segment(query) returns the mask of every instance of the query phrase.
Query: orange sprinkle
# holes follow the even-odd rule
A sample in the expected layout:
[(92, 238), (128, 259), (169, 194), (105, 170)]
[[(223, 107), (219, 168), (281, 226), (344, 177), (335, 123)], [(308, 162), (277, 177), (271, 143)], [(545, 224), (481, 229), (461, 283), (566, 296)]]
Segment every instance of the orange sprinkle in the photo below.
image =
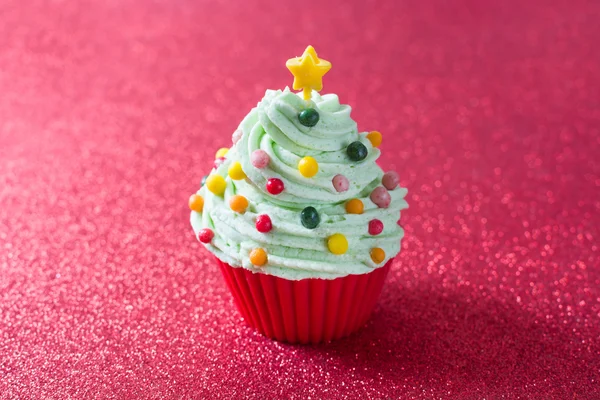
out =
[(384, 250), (380, 248), (372, 248), (370, 252), (371, 259), (372, 259), (374, 263), (379, 264), (384, 260), (386, 255)]
[(197, 194), (192, 194), (189, 199), (189, 202), (188, 202), (190, 210), (198, 212), (202, 212), (204, 204), (204, 200), (203, 197)]
[(346, 203), (345, 208), (347, 213), (352, 214), (362, 214), (364, 210), (364, 206), (363, 202), (359, 199), (351, 199)]
[(248, 201), (244, 196), (238, 195), (233, 195), (229, 200), (229, 204), (231, 209), (236, 212), (240, 213), (244, 213), (246, 210), (248, 206)]
[(382, 135), (380, 132), (376, 131), (372, 131), (366, 136), (373, 146), (374, 147), (378, 147), (381, 145), (382, 141)]
[(261, 248), (256, 248), (251, 251), (249, 257), (252, 264), (256, 266), (262, 266), (266, 264), (267, 262), (267, 254), (265, 250)]

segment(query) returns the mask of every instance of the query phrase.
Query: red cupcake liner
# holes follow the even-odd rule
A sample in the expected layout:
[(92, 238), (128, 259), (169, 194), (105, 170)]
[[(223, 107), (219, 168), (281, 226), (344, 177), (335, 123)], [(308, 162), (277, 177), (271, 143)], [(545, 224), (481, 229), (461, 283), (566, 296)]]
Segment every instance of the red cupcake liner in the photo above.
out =
[(330, 280), (313, 278), (293, 281), (261, 273), (255, 273), (244, 268), (233, 267), (217, 259), (222, 273), (233, 296), (238, 309), (246, 322), (267, 337), (283, 342), (304, 344), (325, 342), (347, 336), (362, 327), (368, 319), (378, 299), (392, 262), (392, 259), (383, 267), (378, 268), (369, 273), (360, 275), (350, 275)]

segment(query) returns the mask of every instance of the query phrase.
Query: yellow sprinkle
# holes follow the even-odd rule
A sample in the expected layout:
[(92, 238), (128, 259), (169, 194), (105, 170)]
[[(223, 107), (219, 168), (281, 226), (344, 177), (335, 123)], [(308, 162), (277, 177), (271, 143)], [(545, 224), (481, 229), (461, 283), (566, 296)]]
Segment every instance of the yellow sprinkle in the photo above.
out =
[(223, 157), (225, 157), (229, 150), (229, 148), (221, 148), (216, 152), (215, 157), (215, 159)]
[(348, 242), (346, 238), (343, 234), (337, 233), (328, 238), (327, 244), (329, 249), (333, 254), (340, 255), (345, 253), (348, 249)]
[(236, 161), (229, 167), (228, 172), (229, 177), (234, 180), (238, 180), (245, 179), (246, 175), (242, 169), (241, 163)]
[(226, 188), (226, 184), (225, 179), (221, 176), (217, 174), (213, 174), (208, 177), (206, 181), (206, 186), (210, 192), (218, 196), (222, 196)]
[(318, 170), (318, 163), (313, 157), (307, 156), (302, 158), (298, 164), (298, 169), (301, 174), (305, 177), (310, 178), (317, 174)]

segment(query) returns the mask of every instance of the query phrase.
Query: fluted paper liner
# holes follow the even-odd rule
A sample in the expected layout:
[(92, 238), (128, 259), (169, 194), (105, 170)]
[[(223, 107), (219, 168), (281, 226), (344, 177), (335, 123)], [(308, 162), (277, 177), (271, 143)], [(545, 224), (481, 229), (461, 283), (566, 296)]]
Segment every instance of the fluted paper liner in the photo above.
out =
[(351, 275), (331, 280), (313, 278), (295, 281), (231, 266), (217, 259), (220, 269), (233, 296), (238, 309), (246, 322), (267, 337), (289, 343), (316, 343), (325, 342), (346, 336), (356, 331), (366, 323), (378, 299), (391, 264), (391, 259), (384, 267), (378, 268), (367, 274)]

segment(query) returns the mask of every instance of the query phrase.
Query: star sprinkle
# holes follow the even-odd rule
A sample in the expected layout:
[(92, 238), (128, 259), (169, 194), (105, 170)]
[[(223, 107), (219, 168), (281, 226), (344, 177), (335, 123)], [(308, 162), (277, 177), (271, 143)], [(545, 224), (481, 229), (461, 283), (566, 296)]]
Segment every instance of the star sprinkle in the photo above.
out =
[(331, 68), (331, 62), (318, 58), (316, 52), (312, 46), (308, 46), (301, 57), (292, 58), (286, 62), (286, 66), (294, 76), (293, 87), (294, 90), (303, 90), (304, 99), (309, 101), (312, 90), (319, 91), (323, 88), (322, 78)]

